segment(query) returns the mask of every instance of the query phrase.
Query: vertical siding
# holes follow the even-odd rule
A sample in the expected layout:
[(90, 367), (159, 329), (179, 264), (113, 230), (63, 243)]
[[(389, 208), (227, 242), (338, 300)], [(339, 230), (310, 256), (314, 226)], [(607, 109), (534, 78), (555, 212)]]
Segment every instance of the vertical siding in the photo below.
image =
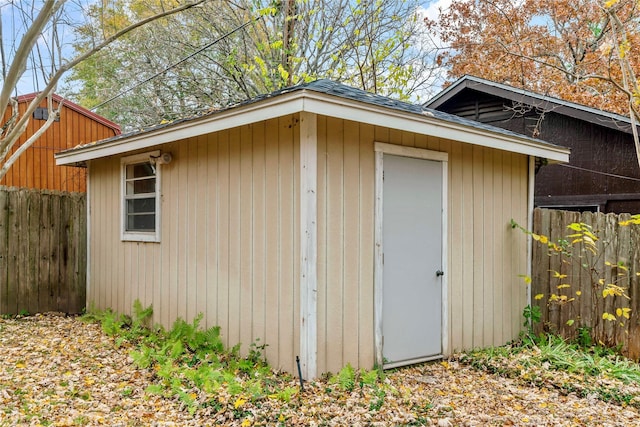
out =
[(298, 152), (294, 135), (298, 128), (296, 117), (292, 116), (157, 147), (172, 153), (175, 160), (162, 167), (161, 243), (120, 242), (120, 157), (91, 162), (91, 270), (88, 302), (99, 308), (111, 308), (119, 312), (129, 313), (136, 298), (146, 305), (153, 304), (156, 313), (153, 320), (167, 327), (179, 316), (189, 321), (199, 313), (204, 313), (203, 326), (220, 325), (226, 345), (242, 344), (242, 352), (253, 342), (265, 343), (267, 356), (274, 366), (293, 371), (298, 350), (299, 294), (297, 289), (298, 259)]
[[(120, 158), (114, 158), (91, 162), (91, 282), (88, 299), (97, 307), (129, 312), (136, 298), (157, 308), (155, 320), (169, 327), (177, 316), (188, 320), (203, 311), (206, 326), (219, 325), (228, 346), (242, 342), (244, 351), (258, 339), (266, 345), (266, 356), (276, 366), (293, 372), (299, 344), (299, 163), (299, 129), (296, 116), (289, 116), (157, 147), (174, 155), (174, 161), (162, 167), (162, 208), (161, 243), (120, 242)], [(375, 141), (449, 152), (448, 193), (448, 317), (450, 350), (502, 344), (518, 335), (526, 293), (518, 275), (526, 272), (526, 242), (524, 236), (509, 229), (510, 218), (526, 224), (527, 208), (527, 157), (369, 125), (318, 116), (318, 174), (317, 179), (318, 231), (318, 372), (337, 371), (347, 363), (370, 368), (374, 361), (374, 150)]]
[(354, 366), (371, 367), (374, 361), (373, 356), (373, 270), (374, 220), (373, 215), (374, 197), (373, 186), (375, 173), (373, 143), (380, 134), (388, 136), (388, 129), (369, 126), (353, 122), (318, 116), (318, 372), (337, 371), (349, 362)]
[(526, 242), (521, 233), (515, 233), (509, 228), (510, 218), (525, 222), (527, 213), (527, 157), (400, 131), (323, 117), (318, 119), (318, 372), (337, 371), (346, 364), (370, 367), (374, 362), (373, 323), (373, 289), (374, 165), (373, 145), (375, 141), (449, 152), (448, 201), (448, 317), (450, 350), (502, 344), (518, 335), (521, 322), (521, 311), (525, 304), (526, 292), (518, 275), (526, 271)]
[[(88, 117), (73, 109), (63, 106), (59, 122), (54, 122), (48, 130), (28, 149), (23, 153), (0, 181), (0, 185), (66, 191), (85, 192), (86, 169), (82, 168), (55, 166), (54, 153), (78, 145), (111, 137), (115, 135), (115, 131), (111, 128)], [(20, 138), (11, 153), (27, 140), (28, 136), (33, 135), (45, 122), (31, 119), (28, 124), (25, 132)], [(19, 105), (19, 114), (24, 114), (28, 103), (22, 101)], [(46, 108), (46, 100), (40, 105)]]

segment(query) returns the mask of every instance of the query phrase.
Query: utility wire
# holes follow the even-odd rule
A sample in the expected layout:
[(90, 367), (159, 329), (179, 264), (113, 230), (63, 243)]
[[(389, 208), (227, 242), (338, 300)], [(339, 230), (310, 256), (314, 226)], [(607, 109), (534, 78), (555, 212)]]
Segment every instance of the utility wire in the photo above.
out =
[(228, 37), (260, 19), (263, 16), (259, 16), (235, 28), (194, 52), (175, 63), (170, 65), (152, 76), (124, 90), (103, 102), (91, 108), (90, 111), (94, 111), (98, 108), (133, 90), (134, 89), (143, 85), (181, 64)]
[(636, 178), (620, 175), (593, 170), (579, 167), (567, 164), (557, 164), (560, 166), (564, 167), (578, 170), (606, 176), (616, 178), (629, 180), (633, 181), (640, 182), (640, 178)]

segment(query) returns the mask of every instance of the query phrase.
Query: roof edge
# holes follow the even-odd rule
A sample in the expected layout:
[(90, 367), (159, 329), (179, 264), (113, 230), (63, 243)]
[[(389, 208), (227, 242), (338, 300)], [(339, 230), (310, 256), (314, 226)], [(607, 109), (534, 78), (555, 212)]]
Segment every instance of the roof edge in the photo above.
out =
[(313, 90), (303, 88), (258, 101), (194, 119), (167, 125), (141, 133), (116, 137), (101, 143), (93, 143), (60, 152), (55, 155), (57, 164), (75, 164), (98, 158), (115, 155), (194, 137), (204, 134), (214, 132), (303, 111), (375, 125), (383, 124), (389, 127), (458, 141), (475, 145), (487, 146), (528, 155), (544, 157), (552, 161), (567, 162), (570, 150), (522, 135), (502, 132), (502, 129), (477, 128), (461, 123), (448, 121), (434, 116), (426, 110), (421, 113), (408, 112)]
[[(120, 135), (122, 132), (121, 126), (114, 122), (77, 104), (54, 93), (51, 98), (56, 102), (61, 103), (65, 106), (87, 117), (112, 129), (113, 129), (116, 135)], [(18, 103), (28, 102), (35, 99), (39, 92), (34, 92), (28, 94), (20, 95), (16, 97)]]
[[(448, 101), (464, 89), (470, 89), (515, 101), (524, 102), (528, 101), (533, 106), (545, 109), (550, 108), (544, 104), (554, 104), (557, 113), (583, 120), (627, 133), (632, 133), (630, 118), (622, 115), (554, 97), (535, 92), (471, 75), (464, 75), (422, 105), (428, 108), (438, 109), (444, 103)], [(588, 120), (580, 114), (592, 116), (592, 120)], [(493, 92), (488, 88), (494, 88)], [(523, 97), (530, 98), (527, 101)]]

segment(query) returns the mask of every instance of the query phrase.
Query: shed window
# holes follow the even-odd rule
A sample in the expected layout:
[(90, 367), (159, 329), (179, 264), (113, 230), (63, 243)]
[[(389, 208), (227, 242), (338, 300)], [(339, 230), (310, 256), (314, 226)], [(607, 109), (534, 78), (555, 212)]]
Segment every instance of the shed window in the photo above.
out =
[(150, 160), (158, 156), (158, 152), (154, 152), (122, 158), (122, 240), (159, 242), (159, 208), (160, 180), (159, 173), (160, 169), (154, 166)]

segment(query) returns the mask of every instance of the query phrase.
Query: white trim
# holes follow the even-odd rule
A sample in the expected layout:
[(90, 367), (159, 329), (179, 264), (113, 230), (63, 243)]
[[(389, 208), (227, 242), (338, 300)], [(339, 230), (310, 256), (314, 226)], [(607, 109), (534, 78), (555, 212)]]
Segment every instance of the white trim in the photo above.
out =
[(91, 282), (91, 268), (90, 270), (91, 262), (91, 178), (90, 180), (91, 172), (91, 162), (87, 162), (85, 181), (86, 189), (86, 259), (85, 282), (86, 293), (85, 296), (85, 309), (88, 313), (91, 301), (89, 301)]
[(374, 142), (374, 151), (398, 156), (439, 161), (448, 161), (448, 153), (424, 149), (379, 142)]
[(376, 125), (383, 125), (390, 128), (523, 154), (546, 158), (553, 162), (568, 162), (569, 150), (563, 147), (558, 147), (517, 134), (509, 135), (497, 130), (484, 129), (456, 122), (439, 119), (427, 114), (416, 114), (307, 90), (300, 90), (199, 118), (168, 125), (150, 131), (129, 136), (118, 137), (104, 143), (90, 145), (56, 154), (56, 165), (74, 164), (97, 158), (120, 154), (157, 145), (239, 126), (295, 113), (306, 112)]
[[(386, 143), (374, 142), (375, 158), (375, 193), (374, 216), (374, 357), (376, 366), (386, 369), (408, 364), (438, 359), (444, 354), (449, 354), (449, 325), (448, 318), (449, 314), (448, 299), (448, 172), (448, 153), (412, 147), (405, 147)], [(441, 354), (415, 359), (387, 364), (384, 363), (382, 335), (383, 323), (382, 315), (383, 311), (383, 245), (383, 188), (384, 154), (396, 155), (440, 162), (442, 166), (442, 240), (441, 245), (442, 249), (441, 268), (446, 273), (442, 276), (441, 311)]]
[(309, 113), (301, 113), (300, 118), (300, 237), (300, 264), (300, 354), (302, 374), (305, 379), (309, 380), (317, 377), (317, 115)]
[(392, 369), (397, 367), (408, 366), (406, 365), (417, 364), (437, 360), (444, 358), (442, 354), (439, 355), (429, 356), (420, 358), (402, 361), (395, 362), (386, 364), (382, 367), (385, 369)]
[[(528, 165), (528, 187), (527, 218), (527, 229), (533, 232), (533, 221), (534, 201), (535, 179), (535, 171), (536, 161), (535, 157), (531, 156), (530, 155)], [(527, 276), (531, 278), (532, 272), (533, 240), (531, 235), (527, 234), (527, 262), (526, 266)], [(528, 283), (526, 289), (526, 296), (527, 304), (531, 306), (532, 302), (531, 283)]]
[(442, 270), (445, 274), (441, 277), (442, 291), (442, 322), (441, 326), (442, 330), (442, 353), (446, 355), (450, 354), (449, 331), (449, 316), (448, 279), (449, 275), (448, 252), (449, 247), (448, 226), (448, 202), (449, 198), (448, 193), (448, 153), (444, 153), (447, 157), (442, 161), (442, 251)]
[(382, 207), (383, 189), (383, 151), (375, 151), (375, 192), (374, 215), (374, 319), (374, 348), (375, 346), (374, 360), (376, 366), (382, 368), (384, 364), (383, 349), (382, 320), (383, 278), (383, 211)]
[(120, 224), (121, 236), (121, 241), (152, 242), (160, 242), (161, 208), (161, 165), (156, 163), (155, 168), (156, 190), (155, 193), (155, 232), (136, 232), (126, 231), (126, 205), (125, 201), (126, 189), (126, 184), (125, 180), (126, 174), (126, 166), (133, 163), (139, 163), (150, 160), (150, 157), (160, 157), (160, 150), (155, 151), (147, 152), (121, 158), (121, 173), (120, 177), (121, 187), (120, 199), (121, 209), (121, 220)]

